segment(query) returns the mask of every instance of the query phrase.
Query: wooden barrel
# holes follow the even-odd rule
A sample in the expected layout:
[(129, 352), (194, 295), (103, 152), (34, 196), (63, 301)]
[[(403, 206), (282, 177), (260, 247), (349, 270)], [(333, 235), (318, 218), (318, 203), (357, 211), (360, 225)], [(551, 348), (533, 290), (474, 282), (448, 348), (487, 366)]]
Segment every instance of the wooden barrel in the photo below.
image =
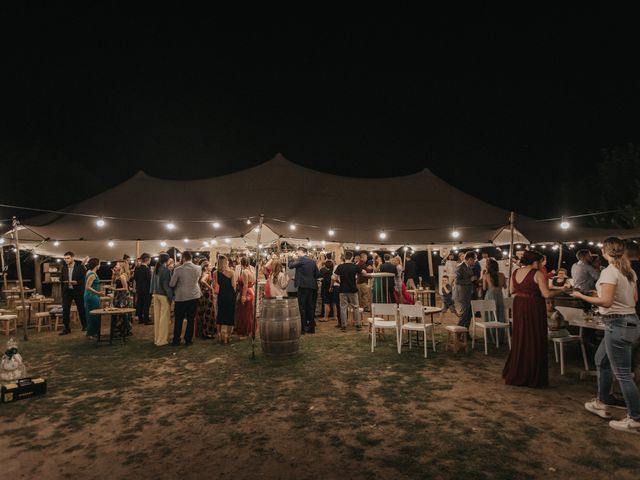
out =
[(264, 298), (263, 302), (262, 311), (260, 322), (260, 333), (261, 345), (263, 353), (267, 355), (275, 355), (280, 356), (296, 354), (298, 352), (301, 329), (301, 321), (297, 298), (271, 299)]

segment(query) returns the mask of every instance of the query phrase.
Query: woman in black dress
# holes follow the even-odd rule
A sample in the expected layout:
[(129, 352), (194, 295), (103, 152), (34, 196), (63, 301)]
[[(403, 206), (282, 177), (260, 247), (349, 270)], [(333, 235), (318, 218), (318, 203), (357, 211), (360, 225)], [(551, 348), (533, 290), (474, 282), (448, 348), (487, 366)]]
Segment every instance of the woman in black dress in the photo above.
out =
[(231, 333), (233, 329), (234, 323), (236, 296), (236, 285), (235, 272), (229, 266), (228, 259), (224, 256), (219, 256), (217, 264), (217, 270), (214, 277), (214, 292), (217, 292), (217, 323), (219, 332), (219, 339), (222, 344), (229, 344)]

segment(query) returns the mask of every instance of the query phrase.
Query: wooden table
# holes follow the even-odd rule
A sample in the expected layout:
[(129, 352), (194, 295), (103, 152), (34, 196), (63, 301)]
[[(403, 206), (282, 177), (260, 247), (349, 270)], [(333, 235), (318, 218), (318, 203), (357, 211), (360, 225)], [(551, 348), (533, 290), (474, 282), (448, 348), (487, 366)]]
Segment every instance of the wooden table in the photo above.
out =
[(424, 305), (435, 306), (435, 295), (436, 291), (431, 289), (409, 289), (408, 292), (411, 296), (414, 302), (420, 301)]
[[(134, 314), (136, 310), (133, 308), (112, 308), (102, 308), (89, 311), (90, 315), (95, 315), (99, 317), (98, 333), (97, 338), (97, 343), (101, 343), (101, 335), (102, 317), (105, 316), (110, 317), (109, 344), (112, 345), (114, 328), (119, 317), (128, 314)], [(126, 341), (126, 330), (122, 327), (120, 338), (124, 344)]]

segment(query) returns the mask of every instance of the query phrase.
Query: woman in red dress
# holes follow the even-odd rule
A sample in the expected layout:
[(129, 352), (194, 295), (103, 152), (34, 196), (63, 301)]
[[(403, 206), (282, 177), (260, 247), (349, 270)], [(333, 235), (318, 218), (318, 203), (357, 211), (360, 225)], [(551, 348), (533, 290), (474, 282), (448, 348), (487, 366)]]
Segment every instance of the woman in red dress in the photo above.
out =
[(254, 318), (254, 304), (255, 294), (253, 288), (256, 280), (253, 272), (249, 267), (249, 263), (247, 257), (242, 257), (241, 262), (241, 269), (238, 281), (238, 300), (236, 306), (237, 317), (235, 325), (235, 332), (241, 337), (252, 335)]
[(550, 291), (548, 287), (548, 280), (538, 269), (542, 260), (542, 255), (532, 251), (526, 251), (523, 256), (521, 262), (522, 267), (513, 272), (510, 290), (514, 298), (513, 309), (513, 321), (512, 346), (502, 374), (506, 384), (536, 388), (548, 386), (548, 359), (547, 346), (548, 342), (547, 317), (545, 298), (550, 298), (560, 294), (563, 290)]

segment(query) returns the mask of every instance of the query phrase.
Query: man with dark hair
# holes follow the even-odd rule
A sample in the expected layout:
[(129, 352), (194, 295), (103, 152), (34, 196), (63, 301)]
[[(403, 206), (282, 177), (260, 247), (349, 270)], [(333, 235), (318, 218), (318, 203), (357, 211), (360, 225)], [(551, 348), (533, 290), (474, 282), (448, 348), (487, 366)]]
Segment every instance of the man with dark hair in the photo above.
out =
[(315, 261), (307, 256), (307, 249), (301, 246), (297, 248), (296, 253), (293, 257), (288, 259), (288, 267), (295, 270), (295, 285), (297, 292), (298, 303), (301, 315), (302, 333), (315, 333), (315, 311), (314, 292), (317, 291), (317, 279), (320, 275)]
[(190, 252), (186, 251), (182, 253), (182, 265), (175, 267), (170, 282), (170, 287), (174, 289), (175, 308), (174, 311), (174, 332), (172, 345), (176, 346), (180, 344), (180, 340), (184, 318), (186, 318), (187, 324), (184, 336), (185, 345), (191, 345), (193, 336), (195, 318), (197, 311), (199, 300), (202, 295), (199, 283), (201, 275), (201, 267), (192, 263), (192, 256)]
[(453, 299), (455, 303), (455, 307), (461, 316), (458, 325), (469, 328), (472, 316), (471, 302), (473, 295), (474, 283), (477, 279), (473, 272), (473, 268), (476, 262), (477, 257), (475, 251), (469, 251), (464, 256), (464, 261), (457, 266), (455, 273), (455, 281), (453, 289)]
[(64, 263), (61, 274), (63, 319), (64, 327), (62, 331), (59, 335), (66, 335), (70, 333), (70, 314), (72, 302), (75, 302), (80, 319), (83, 331), (86, 331), (86, 318), (84, 304), (84, 292), (86, 269), (80, 264), (76, 264), (73, 251), (64, 253)]
[(571, 273), (573, 287), (585, 294), (595, 290), (595, 284), (599, 277), (599, 273), (592, 265), (592, 257), (590, 251), (587, 249), (581, 249), (576, 254), (578, 262), (573, 265), (572, 264)]
[(151, 295), (150, 291), (151, 287), (151, 271), (149, 266), (151, 258), (148, 253), (143, 253), (140, 258), (140, 264), (134, 269), (134, 278), (136, 290), (136, 313), (139, 323), (142, 324), (148, 325), (152, 324), (149, 317), (149, 312), (151, 301)]
[(356, 326), (357, 330), (361, 330), (361, 323), (358, 298), (358, 290), (356, 284), (356, 277), (358, 274), (366, 276), (367, 272), (357, 265), (353, 263), (353, 254), (350, 250), (344, 253), (345, 261), (337, 267), (332, 278), (340, 281), (340, 291), (339, 295), (340, 301), (340, 308), (341, 330), (346, 332), (347, 318), (347, 310), (350, 305), (354, 312)]
[(393, 277), (382, 277), (382, 303), (395, 303), (394, 293), (395, 289), (395, 277), (397, 274), (397, 266), (391, 262), (392, 257), (389, 253), (385, 253), (383, 257), (384, 258), (384, 262), (380, 267), (379, 273), (388, 273), (393, 274)]

